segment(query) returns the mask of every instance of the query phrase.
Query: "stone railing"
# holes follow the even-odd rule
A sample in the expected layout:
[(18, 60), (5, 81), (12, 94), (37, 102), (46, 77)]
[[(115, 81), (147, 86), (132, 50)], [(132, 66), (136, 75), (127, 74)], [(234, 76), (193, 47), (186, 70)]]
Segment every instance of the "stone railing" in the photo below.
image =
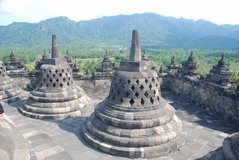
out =
[(181, 97), (181, 98), (185, 98), (202, 107), (208, 111), (215, 114), (219, 116), (223, 119), (227, 121), (234, 121), (238, 123), (239, 123), (239, 94), (238, 90), (236, 93), (235, 89), (229, 88), (224, 87), (203, 79), (193, 80), (178, 76), (164, 76), (162, 79), (161, 89), (164, 90), (168, 90)]

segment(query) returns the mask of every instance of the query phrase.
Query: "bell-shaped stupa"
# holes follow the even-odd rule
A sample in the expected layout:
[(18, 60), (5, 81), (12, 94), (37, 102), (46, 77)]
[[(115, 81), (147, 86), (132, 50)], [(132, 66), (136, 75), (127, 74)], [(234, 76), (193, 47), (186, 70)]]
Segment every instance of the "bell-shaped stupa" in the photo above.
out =
[(223, 146), (214, 151), (210, 152), (205, 156), (200, 159), (205, 160), (238, 160), (239, 158), (239, 132), (237, 132), (231, 135), (224, 139)]
[(0, 62), (0, 102), (11, 102), (22, 99), (22, 98), (26, 97), (26, 95), (23, 91), (18, 85), (16, 81), (12, 79), (8, 76), (7, 77), (6, 68), (4, 64), (1, 60)]
[(217, 84), (224, 86), (231, 86), (232, 80), (233, 82), (232, 78), (232, 74), (229, 68), (226, 64), (224, 56), (224, 54), (222, 54), (221, 58), (218, 62), (218, 64), (211, 69), (209, 75), (209, 80)]
[(36, 87), (30, 94), (28, 99), (24, 105), (20, 109), (21, 113), (26, 116), (33, 118), (44, 119), (62, 119), (68, 117), (73, 117), (80, 116), (82, 112), (89, 103), (89, 99), (84, 93), (83, 89), (75, 85), (73, 80), (72, 71), (71, 67), (67, 63), (66, 58), (60, 58), (58, 54), (57, 41), (56, 37), (54, 34), (52, 37), (52, 53), (51, 58), (46, 58), (41, 66), (38, 77), (38, 83)]
[(193, 78), (199, 78), (198, 66), (196, 61), (195, 60), (193, 53), (193, 52), (192, 50), (190, 55), (191, 56), (189, 56), (187, 61), (183, 64), (183, 69), (182, 67), (183, 73), (183, 75), (186, 76)]
[(156, 71), (151, 69), (151, 67), (141, 61), (141, 53), (138, 32), (134, 29), (132, 36), (132, 40), (131, 51), (129, 61), (121, 62), (119, 68), (114, 75), (111, 83), (111, 87), (109, 95), (105, 100), (98, 104), (94, 112), (83, 126), (82, 134), (85, 140), (92, 146), (104, 152), (118, 156), (134, 158), (145, 157), (154, 157), (168, 155), (168, 154), (177, 150), (184, 144), (186, 137), (186, 133), (182, 130), (183, 128), (181, 120), (176, 116), (174, 108), (167, 103), (167, 101), (162, 98), (159, 89), (160, 87), (158, 75)]

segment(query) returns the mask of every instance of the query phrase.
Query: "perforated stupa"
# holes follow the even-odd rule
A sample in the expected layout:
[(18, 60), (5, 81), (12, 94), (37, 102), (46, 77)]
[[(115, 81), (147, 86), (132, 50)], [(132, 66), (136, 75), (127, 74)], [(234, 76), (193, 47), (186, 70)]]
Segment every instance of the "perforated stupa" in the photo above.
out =
[(151, 67), (141, 61), (141, 54), (138, 33), (135, 29), (132, 35), (132, 40), (131, 51), (129, 61), (121, 62), (119, 68), (115, 73), (112, 80), (109, 96), (103, 101), (97, 105), (95, 110), (83, 127), (82, 135), (87, 142), (92, 146), (104, 152), (115, 155), (120, 156), (134, 158), (145, 157), (154, 157), (166, 155), (179, 149), (184, 144), (186, 137), (186, 133), (182, 130), (183, 128), (181, 120), (175, 115), (175, 110), (161, 96), (159, 88), (160, 88), (159, 79), (156, 71), (152, 70)]
[(0, 102), (12, 102), (18, 100), (19, 100), (25, 97), (27, 95), (22, 91), (24, 90), (21, 90), (16, 81), (12, 79), (8, 76), (6, 72), (6, 68), (3, 62), (1, 60), (0, 63)]
[(83, 89), (75, 85), (73, 80), (71, 67), (67, 63), (66, 58), (59, 58), (57, 44), (56, 36), (54, 34), (52, 37), (52, 53), (51, 58), (45, 58), (41, 67), (38, 78), (38, 83), (36, 89), (33, 90), (30, 95), (24, 106), (21, 107), (20, 110), (23, 115), (34, 118), (43, 119), (62, 119), (66, 117), (73, 117), (80, 116), (85, 109), (89, 102), (89, 98), (85, 95)]

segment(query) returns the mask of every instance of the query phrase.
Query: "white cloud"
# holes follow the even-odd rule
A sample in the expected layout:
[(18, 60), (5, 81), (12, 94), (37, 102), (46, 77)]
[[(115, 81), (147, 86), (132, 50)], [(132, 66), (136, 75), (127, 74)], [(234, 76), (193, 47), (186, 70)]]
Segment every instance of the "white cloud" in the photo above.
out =
[[(152, 12), (169, 16), (177, 17), (177, 18), (181, 17), (193, 19), (204, 19), (212, 21), (221, 24), (229, 23), (232, 24), (239, 24), (239, 11), (237, 8), (238, 4), (237, 0), (168, 0), (83, 0), (16, 0), (0, 0), (0, 5), (2, 2), (0, 13), (0, 24), (8, 24), (14, 21), (22, 21), (35, 22), (52, 17), (59, 16), (66, 16), (76, 21), (89, 19), (96, 18), (103, 16), (108, 16), (122, 14), (128, 14), (148, 12)], [(1, 12), (5, 12), (10, 13), (7, 15), (1, 15)]]

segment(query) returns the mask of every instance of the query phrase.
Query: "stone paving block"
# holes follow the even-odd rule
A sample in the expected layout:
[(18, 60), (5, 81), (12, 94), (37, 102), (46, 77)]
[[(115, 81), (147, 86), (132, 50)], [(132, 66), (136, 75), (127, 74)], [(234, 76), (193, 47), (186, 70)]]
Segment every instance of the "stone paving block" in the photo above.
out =
[[(58, 153), (51, 156), (45, 158), (45, 160), (72, 160), (71, 156), (66, 152), (64, 151), (59, 153)], [(79, 159), (82, 159), (80, 158), (85, 159), (81, 156), (79, 156)]]

